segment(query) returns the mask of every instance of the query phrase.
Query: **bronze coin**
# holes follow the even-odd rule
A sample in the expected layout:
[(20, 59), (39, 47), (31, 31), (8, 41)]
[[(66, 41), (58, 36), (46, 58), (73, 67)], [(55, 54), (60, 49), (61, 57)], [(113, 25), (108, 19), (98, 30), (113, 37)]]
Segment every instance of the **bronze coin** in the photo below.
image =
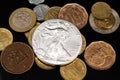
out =
[(76, 3), (69, 3), (65, 5), (60, 9), (59, 15), (58, 13), (58, 18), (60, 18), (68, 21), (74, 24), (74, 26), (75, 24), (77, 28), (80, 29), (84, 27), (87, 23), (88, 19), (88, 14), (85, 8), (82, 6)]
[(92, 68), (96, 70), (105, 70), (111, 68), (112, 66), (115, 62), (116, 57), (116, 53), (112, 46), (113, 45), (111, 45), (108, 43), (104, 41), (95, 41), (91, 43), (90, 43), (85, 50), (84, 57), (87, 64)]
[(19, 42), (15, 42), (13, 43), (5, 48), (6, 49), (2, 51), (1, 56), (1, 64), (4, 70), (12, 74), (21, 74), (29, 70), (32, 66), (34, 62), (34, 53), (31, 47), (26, 44), (27, 43)]

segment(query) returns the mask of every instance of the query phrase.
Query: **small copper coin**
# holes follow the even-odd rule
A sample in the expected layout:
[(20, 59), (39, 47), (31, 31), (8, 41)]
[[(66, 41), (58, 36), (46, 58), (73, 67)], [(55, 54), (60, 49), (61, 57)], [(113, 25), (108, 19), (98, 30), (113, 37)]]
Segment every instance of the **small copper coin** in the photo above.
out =
[(104, 41), (97, 41), (90, 43), (85, 50), (84, 57), (87, 64), (92, 68), (98, 70), (105, 70), (111, 68), (114, 63), (115, 63), (116, 57), (116, 53), (112, 46), (108, 43)]
[(6, 71), (12, 74), (21, 74), (29, 70), (32, 66), (34, 62), (34, 53), (31, 47), (26, 44), (22, 42), (15, 42), (11, 44), (12, 45), (7, 46), (5, 50), (3, 52), (2, 50), (1, 57), (1, 64), (5, 71)]
[(58, 13), (58, 18), (59, 18), (69, 21), (75, 25), (76, 25), (77, 28), (80, 29), (84, 27), (87, 23), (88, 19), (88, 14), (85, 8), (82, 6), (76, 3), (69, 3), (65, 5), (60, 9), (59, 15)]

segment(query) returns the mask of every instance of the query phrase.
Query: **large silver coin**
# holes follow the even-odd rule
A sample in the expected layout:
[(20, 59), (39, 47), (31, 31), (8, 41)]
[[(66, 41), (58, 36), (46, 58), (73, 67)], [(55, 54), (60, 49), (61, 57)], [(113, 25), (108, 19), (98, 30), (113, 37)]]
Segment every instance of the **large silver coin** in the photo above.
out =
[(119, 27), (120, 23), (120, 19), (118, 13), (113, 9), (112, 8), (112, 13), (115, 19), (115, 23), (112, 28), (108, 29), (103, 29), (96, 26), (94, 22), (94, 17), (93, 17), (91, 13), (89, 17), (89, 22), (92, 29), (97, 32), (103, 34), (109, 34), (115, 32)]
[(72, 61), (78, 56), (81, 49), (82, 44), (82, 40), (80, 31), (76, 28), (76, 26), (69, 22), (61, 19), (50, 19), (52, 20), (48, 20), (39, 25), (34, 32), (32, 38), (32, 46), (35, 53), (38, 58), (45, 63), (53, 65), (63, 65), (71, 62)]
[(44, 15), (47, 10), (48, 10), (49, 6), (45, 4), (40, 4), (36, 6), (33, 8), (33, 10), (36, 14), (38, 22), (39, 21), (45, 20), (44, 19)]
[(31, 4), (33, 4), (37, 5), (44, 2), (46, 0), (29, 0), (27, 1)]

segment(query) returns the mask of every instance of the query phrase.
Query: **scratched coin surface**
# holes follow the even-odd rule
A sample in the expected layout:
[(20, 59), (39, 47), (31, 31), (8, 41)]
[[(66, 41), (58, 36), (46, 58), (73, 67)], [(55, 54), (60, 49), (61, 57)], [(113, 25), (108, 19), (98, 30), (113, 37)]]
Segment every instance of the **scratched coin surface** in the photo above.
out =
[(43, 21), (44, 19), (45, 12), (49, 9), (49, 6), (45, 4), (38, 4), (40, 5), (36, 5), (33, 9), (33, 10), (35, 13), (37, 17), (38, 22), (39, 21)]
[(5, 50), (2, 51), (1, 56), (1, 64), (4, 69), (8, 72), (12, 74), (21, 74), (29, 70), (32, 66), (34, 62), (34, 53), (31, 47), (26, 44), (27, 43), (19, 42), (15, 42), (11, 44), (12, 45), (7, 46)]
[(76, 58), (74, 61), (66, 65), (62, 66), (60, 66), (60, 73), (63, 78), (65, 79), (63, 80), (83, 80), (84, 76), (85, 77), (87, 70), (86, 63), (85, 65), (84, 61), (79, 58)]
[(44, 2), (46, 0), (29, 0), (27, 1), (31, 4), (37, 5)]
[(85, 8), (84, 6), (83, 8), (83, 6), (76, 3), (67, 3), (69, 4), (65, 4), (60, 10), (58, 17), (59, 18), (69, 21), (75, 25), (76, 25), (77, 28), (80, 29), (84, 27), (87, 23), (88, 19), (88, 14)]
[(13, 35), (12, 34), (8, 29), (4, 28), (0, 28), (0, 51), (4, 50), (5, 48), (13, 42)]
[(58, 19), (58, 15), (61, 8), (62, 7), (56, 6), (52, 6), (54, 7), (50, 7), (45, 13), (44, 18), (45, 20), (54, 19)]
[(116, 53), (111, 44), (108, 43), (104, 41), (95, 41), (91, 43), (90, 43), (85, 50), (84, 57), (87, 64), (92, 68), (98, 70), (105, 70), (111, 68), (115, 62), (116, 58)]
[[(119, 14), (114, 9), (112, 9), (112, 15), (114, 16), (111, 18), (112, 20), (107, 20), (108, 22), (105, 21), (103, 22), (104, 25), (104, 28), (97, 27), (98, 26), (98, 24), (96, 23), (92, 14), (90, 14), (90, 16), (89, 16), (89, 22), (92, 29), (97, 32), (102, 34), (109, 34), (115, 32), (119, 28), (119, 25), (120, 25), (120, 17), (119, 17)], [(99, 24), (99, 26), (102, 26), (103, 27), (102, 24)], [(105, 27), (106, 24), (107, 26)], [(113, 20), (115, 20), (115, 22)], [(108, 25), (108, 24), (110, 24)], [(114, 17), (114, 18), (113, 18)], [(111, 21), (112, 21), (112, 22)], [(112, 27), (111, 27), (112, 26)], [(106, 28), (106, 29), (105, 28)]]
[(95, 3), (94, 3), (91, 9), (91, 12), (94, 17), (99, 19), (103, 19), (108, 18), (111, 14), (111, 7), (105, 2), (97, 2)]
[(33, 12), (34, 11), (26, 7), (21, 7), (23, 8), (19, 8), (13, 11), (10, 16), (9, 19), (9, 24), (12, 29), (17, 32), (24, 32), (29, 30), (35, 25), (36, 21), (36, 14)]
[(32, 46), (34, 51), (36, 55), (42, 62), (53, 65), (62, 65), (70, 63), (72, 61), (78, 56), (82, 46), (82, 40), (80, 31), (76, 28), (76, 26), (69, 22), (65, 20), (61, 19), (51, 19), (46, 21), (42, 23), (41, 24), (41, 25), (37, 27), (33, 34), (32, 39)]

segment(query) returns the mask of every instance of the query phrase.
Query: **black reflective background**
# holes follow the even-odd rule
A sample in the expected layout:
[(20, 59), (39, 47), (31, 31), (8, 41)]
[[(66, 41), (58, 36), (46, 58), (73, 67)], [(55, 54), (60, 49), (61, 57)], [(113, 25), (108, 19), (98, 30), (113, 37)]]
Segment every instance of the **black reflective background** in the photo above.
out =
[[(88, 22), (86, 26), (82, 29), (79, 31), (86, 37), (87, 45), (91, 43), (93, 41), (102, 40), (107, 42), (111, 44), (115, 50), (116, 52), (116, 61), (114, 65), (109, 69), (104, 71), (98, 71), (93, 69), (88, 66), (87, 67), (87, 73), (84, 79), (85, 80), (119, 80), (120, 70), (120, 32), (120, 28), (117, 29), (114, 33), (108, 34), (100, 34), (94, 31), (93, 31)], [(23, 74), (18, 75), (14, 75), (7, 72), (0, 66), (0, 80), (63, 80), (59, 72), (59, 66), (52, 70), (44, 70), (37, 67), (35, 63), (34, 64), (30, 70)], [(1, 0), (0, 5), (0, 27), (8, 28), (13, 34), (14, 40), (14, 42), (19, 41), (24, 42), (28, 44), (26, 37), (25, 38), (24, 33), (19, 33), (12, 30), (9, 26), (8, 20), (11, 13), (16, 9), (22, 7), (27, 7), (32, 9), (36, 6), (31, 4), (26, 0)], [(79, 3), (81, 5), (85, 7), (88, 13), (89, 14), (90, 14), (91, 6), (96, 2), (100, 0), (45, 0), (44, 4), (46, 4), (50, 7), (55, 6), (61, 6), (61, 7), (67, 3), (71, 3), (71, 2), (75, 3)], [(104, 1), (108, 3), (111, 7), (112, 8), (118, 12), (119, 15), (120, 13), (120, 6), (119, 8), (120, 2), (119, 4), (118, 0), (101, 0), (99, 1)], [(81, 55), (77, 57), (82, 58), (80, 59), (84, 60), (83, 56), (84, 54)]]

